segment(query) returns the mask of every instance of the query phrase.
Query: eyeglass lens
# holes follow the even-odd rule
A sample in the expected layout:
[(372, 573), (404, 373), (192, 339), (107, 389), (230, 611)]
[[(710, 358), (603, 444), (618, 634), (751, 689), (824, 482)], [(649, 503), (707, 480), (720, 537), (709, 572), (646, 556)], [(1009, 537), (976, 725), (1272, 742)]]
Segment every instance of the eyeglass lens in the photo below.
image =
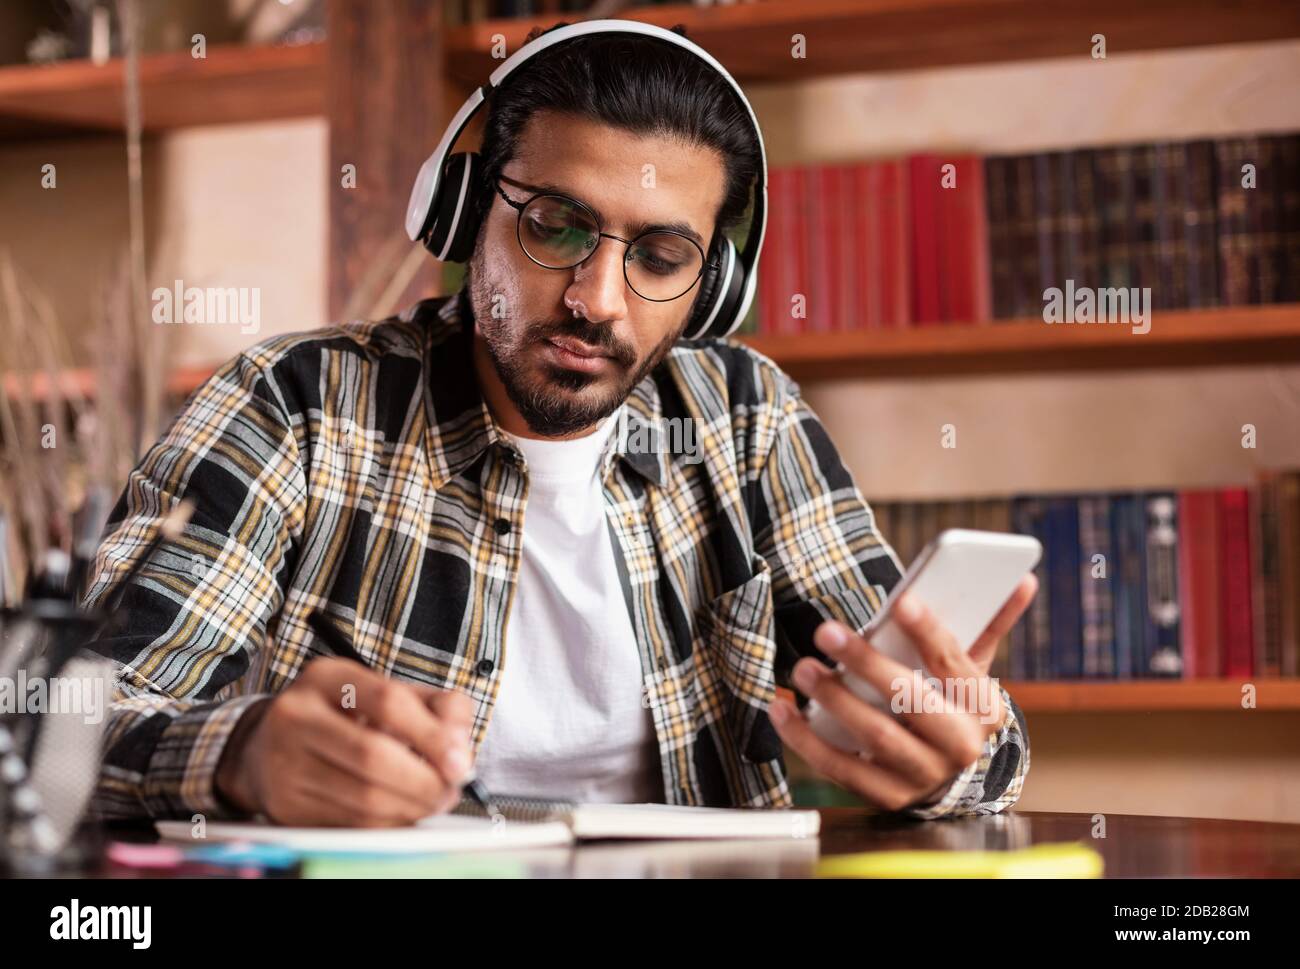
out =
[[(587, 258), (599, 241), (599, 224), (587, 208), (564, 197), (542, 195), (531, 200), (520, 213), (518, 234), (520, 243), (529, 257), (543, 266), (556, 269), (571, 268)], [(628, 284), (637, 294), (648, 300), (664, 301), (676, 298), (690, 289), (701, 274), (704, 258), (701, 249), (690, 239), (672, 232), (650, 232), (637, 237), (627, 249), (623, 266)]]

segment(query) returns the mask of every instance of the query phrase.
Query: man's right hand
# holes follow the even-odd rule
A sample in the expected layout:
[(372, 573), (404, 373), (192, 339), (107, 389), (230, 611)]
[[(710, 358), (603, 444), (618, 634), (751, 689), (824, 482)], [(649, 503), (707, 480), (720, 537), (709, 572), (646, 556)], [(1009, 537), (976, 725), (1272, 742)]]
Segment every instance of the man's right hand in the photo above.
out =
[(471, 766), (472, 701), (464, 694), (394, 681), (347, 659), (321, 658), (310, 661), (287, 689), (247, 711), (226, 743), (216, 775), (217, 791), (241, 810), (263, 813), (278, 824), (374, 827), (411, 824), (422, 817), (451, 810), (460, 799), (460, 783)]

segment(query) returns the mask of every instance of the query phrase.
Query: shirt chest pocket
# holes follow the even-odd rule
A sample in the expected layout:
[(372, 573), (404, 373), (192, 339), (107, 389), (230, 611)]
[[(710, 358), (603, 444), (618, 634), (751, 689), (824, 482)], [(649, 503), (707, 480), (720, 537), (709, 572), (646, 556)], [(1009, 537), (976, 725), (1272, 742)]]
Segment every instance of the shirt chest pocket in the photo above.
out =
[(765, 560), (754, 555), (751, 567), (754, 574), (746, 582), (721, 594), (699, 608), (697, 623), (697, 661), (707, 664), (708, 674), (723, 687), (720, 691), (704, 690), (722, 696), (722, 713), (742, 759), (749, 762), (769, 761), (781, 755), (782, 746), (766, 712), (775, 695), (775, 628), (770, 569)]

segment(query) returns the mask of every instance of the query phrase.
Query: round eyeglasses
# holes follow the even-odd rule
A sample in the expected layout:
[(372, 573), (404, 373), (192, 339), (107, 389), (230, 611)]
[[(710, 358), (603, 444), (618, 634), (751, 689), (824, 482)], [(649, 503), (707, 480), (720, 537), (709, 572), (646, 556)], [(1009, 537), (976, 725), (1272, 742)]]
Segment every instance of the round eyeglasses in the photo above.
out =
[[(648, 230), (629, 240), (602, 231), (599, 221), (591, 209), (581, 202), (563, 195), (540, 192), (522, 202), (511, 199), (497, 183), (494, 187), (506, 203), (517, 210), (517, 238), (521, 248), (531, 261), (547, 269), (565, 270), (574, 268), (592, 256), (601, 238), (610, 238), (627, 245), (623, 266), (627, 286), (646, 301), (665, 302), (679, 298), (691, 290), (702, 275), (707, 260), (698, 242), (683, 234), (665, 229)], [(517, 185), (503, 176), (497, 180)]]

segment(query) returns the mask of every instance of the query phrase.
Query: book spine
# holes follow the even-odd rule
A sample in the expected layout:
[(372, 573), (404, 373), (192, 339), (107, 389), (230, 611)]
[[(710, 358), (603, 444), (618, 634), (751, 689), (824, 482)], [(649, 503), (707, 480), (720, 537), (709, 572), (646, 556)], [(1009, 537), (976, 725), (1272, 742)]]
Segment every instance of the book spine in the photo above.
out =
[(930, 325), (942, 322), (942, 309), (939, 290), (946, 282), (941, 275), (939, 243), (939, 176), (940, 162), (934, 155), (916, 155), (908, 159), (912, 233), (912, 302), (914, 322), (919, 325)]
[(1146, 518), (1147, 628), (1146, 674), (1164, 677), (1182, 676), (1183, 667), (1180, 636), (1180, 603), (1178, 593), (1178, 545), (1177, 500), (1173, 493), (1149, 495), (1145, 500)]
[(1279, 587), (1278, 510), (1278, 477), (1270, 472), (1262, 472), (1258, 478), (1253, 496), (1251, 521), (1253, 579), (1252, 586), (1252, 601), (1255, 638), (1255, 668), (1257, 675), (1275, 677), (1281, 674), (1280, 651), (1281, 644)]
[(1080, 597), (1078, 573), (1080, 555), (1078, 503), (1072, 496), (1048, 499), (1046, 509), (1046, 554), (1048, 558), (1048, 580), (1050, 584), (1050, 643), (1048, 651), (1049, 676), (1053, 678), (1078, 679), (1082, 674), (1082, 659)]
[(1014, 317), (1013, 297), (1014, 248), (1009, 207), (1010, 203), (1008, 187), (1010, 168), (1009, 160), (1001, 157), (991, 157), (984, 160), (984, 179), (986, 186), (986, 218), (989, 243), (989, 262), (991, 293), (991, 316), (998, 321)]
[(1224, 488), (1218, 494), (1219, 528), (1223, 566), (1220, 573), (1221, 633), (1223, 645), (1223, 677), (1240, 678), (1253, 675), (1253, 631), (1252, 627), (1250, 530), (1248, 492), (1241, 488)]
[(1252, 189), (1244, 188), (1243, 166), (1252, 163), (1257, 153), (1251, 149), (1254, 139), (1235, 138), (1216, 141), (1215, 146), (1217, 169), (1217, 207), (1216, 220), (1218, 235), (1219, 296), (1222, 305), (1242, 305), (1250, 302), (1255, 245), (1250, 229), (1250, 209)]
[(1193, 309), (1218, 306), (1217, 246), (1214, 143), (1209, 141), (1193, 141), (1186, 145), (1187, 176), (1184, 182), (1184, 231), (1188, 262), (1186, 274), (1187, 286), (1187, 305)]
[(1280, 654), (1281, 672), (1283, 676), (1300, 676), (1300, 471), (1289, 471), (1280, 475), (1278, 482), (1279, 527), (1278, 544), (1280, 550), (1279, 561), (1279, 595), (1281, 607), (1280, 628)]
[(1114, 559), (1111, 540), (1110, 501), (1106, 495), (1087, 495), (1079, 499), (1079, 535), (1080, 541), (1079, 578), (1083, 660), (1082, 675), (1088, 678), (1106, 678), (1114, 675), (1114, 607), (1112, 594)]
[(1101, 250), (1101, 277), (1105, 288), (1128, 288), (1133, 284), (1132, 261), (1132, 245), (1129, 214), (1133, 204), (1133, 160), (1132, 149), (1126, 145), (1098, 151), (1095, 158), (1098, 195), (1101, 208), (1100, 242)]

